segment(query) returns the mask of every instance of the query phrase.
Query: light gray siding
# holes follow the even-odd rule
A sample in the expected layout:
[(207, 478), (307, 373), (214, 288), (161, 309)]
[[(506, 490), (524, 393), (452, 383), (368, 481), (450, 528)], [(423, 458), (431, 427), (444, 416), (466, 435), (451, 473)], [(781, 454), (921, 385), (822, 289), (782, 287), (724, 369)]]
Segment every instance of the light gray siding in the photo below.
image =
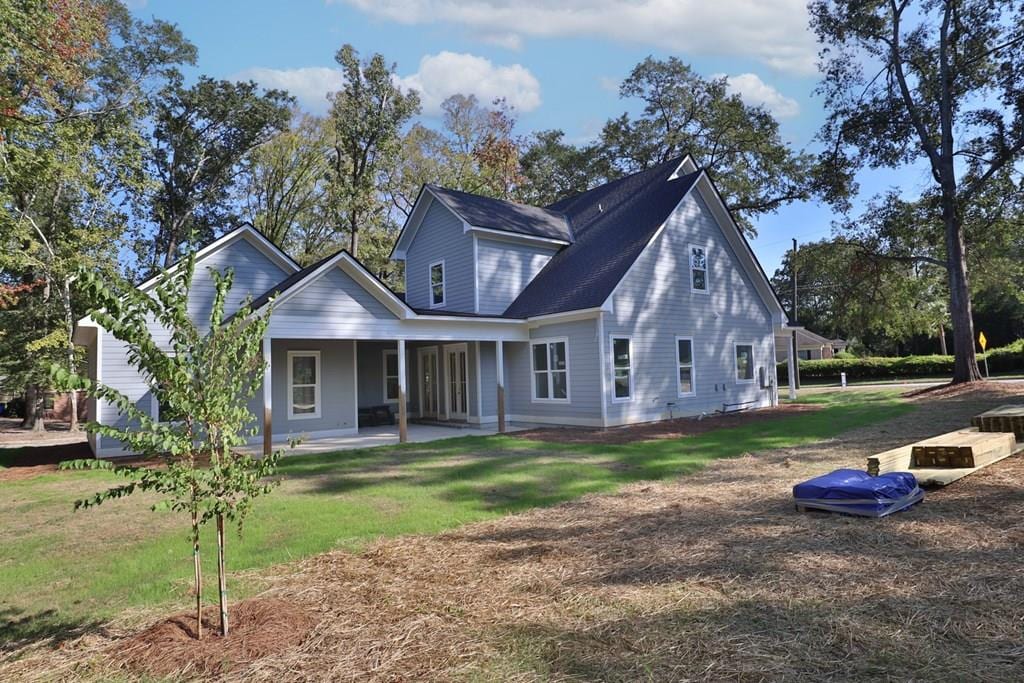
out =
[(477, 260), (479, 295), (479, 312), (485, 314), (502, 314), (526, 286), (547, 263), (557, 250), (553, 248), (519, 244), (501, 240), (477, 238)]
[(445, 266), (445, 310), (461, 312), (475, 312), (475, 296), (473, 238), (465, 232), (461, 220), (437, 200), (433, 200), (426, 213), (406, 254), (406, 301), (414, 308), (430, 308), (429, 268), (431, 264), (443, 259)]
[[(613, 312), (604, 314), (605, 348), (602, 371), (606, 373), (609, 424), (668, 418), (668, 403), (675, 403), (673, 415), (691, 415), (722, 409), (723, 405), (754, 401), (759, 405), (768, 405), (771, 392), (760, 386), (756, 369), (754, 383), (736, 383), (735, 343), (753, 344), (756, 368), (764, 367), (771, 376), (773, 329), (770, 314), (703, 200), (696, 193), (687, 198), (668, 221), (665, 229), (639, 258), (612, 297)], [(631, 401), (612, 402), (611, 336), (632, 336), (633, 396)], [(677, 391), (676, 336), (692, 337), (696, 396), (679, 398)], [(688, 256), (691, 243), (708, 248), (708, 294), (691, 292)]]
[[(197, 262), (189, 302), (189, 310), (197, 324), (206, 329), (215, 291), (211, 269), (223, 272), (229, 267), (234, 270), (234, 279), (226, 314), (234, 312), (247, 295), (258, 296), (289, 274), (255, 247), (243, 236)], [(148, 382), (127, 361), (127, 346), (105, 330), (100, 330), (100, 378), (102, 382), (117, 389), (134, 402), (140, 410), (152, 414), (156, 408)], [(104, 424), (127, 425), (127, 420), (113, 405), (103, 402), (95, 413)], [(115, 454), (120, 445), (111, 439), (97, 438), (97, 450)], [(161, 344), (167, 344), (170, 335), (154, 323), (150, 327), (154, 339)]]
[(491, 422), (497, 419), (497, 382), (496, 359), (496, 342), (480, 342), (480, 361), (479, 365), (481, 394), (481, 418), (483, 422)]
[(538, 401), (533, 399), (531, 347), (529, 343), (510, 342), (505, 344), (505, 368), (508, 412), (512, 419), (554, 423), (599, 425), (601, 418), (601, 403), (598, 332), (596, 318), (539, 326), (531, 331), (531, 339), (565, 338), (567, 342), (569, 385), (569, 402)]
[[(318, 432), (354, 430), (356, 426), (356, 392), (352, 341), (304, 340), (273, 340), (272, 345), (271, 371), (272, 417), (272, 433), (275, 440)], [(320, 355), (320, 418), (289, 418), (288, 351), (318, 351)]]

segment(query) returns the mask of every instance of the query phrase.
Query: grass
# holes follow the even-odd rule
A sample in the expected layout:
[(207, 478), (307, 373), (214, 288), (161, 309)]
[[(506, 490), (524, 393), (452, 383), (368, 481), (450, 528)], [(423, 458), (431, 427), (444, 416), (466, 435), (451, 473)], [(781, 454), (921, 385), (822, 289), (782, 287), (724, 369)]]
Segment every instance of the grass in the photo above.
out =
[[(540, 443), (507, 436), (465, 437), (436, 442), (286, 458), (281, 467), (282, 487), (256, 505), (241, 539), (229, 535), (229, 568), (233, 573), (233, 596), (237, 598), (259, 587), (257, 570), (335, 548), (358, 549), (380, 537), (435, 532), (539, 506), (548, 506), (593, 492), (608, 492), (633, 481), (666, 479), (696, 471), (714, 459), (820, 441), (846, 430), (875, 423), (913, 409), (890, 390), (811, 395), (801, 401), (823, 405), (821, 410), (675, 440), (650, 441), (617, 446)], [(84, 512), (72, 513), (73, 500), (119, 481), (104, 472), (62, 472), (0, 484), (0, 515), (6, 521), (0, 531), (0, 641), (24, 641), (55, 633), (69, 635), (130, 608), (186, 608), (191, 566), (184, 519), (172, 513), (148, 511), (155, 499), (136, 496)], [(206, 538), (206, 577), (214, 576), (213, 542)]]

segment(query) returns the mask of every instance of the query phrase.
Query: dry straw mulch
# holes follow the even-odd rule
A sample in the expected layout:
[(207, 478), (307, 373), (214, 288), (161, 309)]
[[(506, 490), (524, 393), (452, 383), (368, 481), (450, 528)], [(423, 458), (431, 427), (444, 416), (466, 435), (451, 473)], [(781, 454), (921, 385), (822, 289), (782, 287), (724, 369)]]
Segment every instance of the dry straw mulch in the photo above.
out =
[[(270, 596), (316, 612), (320, 620), (299, 645), (218, 674), (227, 681), (326, 681), (498, 680), (517, 681), (844, 680), (1018, 681), (1024, 678), (1024, 459), (1018, 455), (930, 495), (912, 510), (880, 521), (793, 512), (789, 490), (795, 482), (838, 466), (861, 466), (869, 453), (966, 424), (968, 416), (1002, 403), (1024, 401), (1023, 389), (998, 386), (946, 397), (921, 399), (916, 412), (812, 446), (759, 453), (716, 462), (702, 472), (671, 482), (632, 485), (616, 495), (591, 495), (571, 503), (470, 526), (442, 535), (383, 540), (359, 555), (336, 551), (301, 562), (272, 578)], [(64, 650), (30, 653), (7, 670), (7, 678), (44, 669), (59, 677), (102, 676), (112, 635), (70, 642)]]

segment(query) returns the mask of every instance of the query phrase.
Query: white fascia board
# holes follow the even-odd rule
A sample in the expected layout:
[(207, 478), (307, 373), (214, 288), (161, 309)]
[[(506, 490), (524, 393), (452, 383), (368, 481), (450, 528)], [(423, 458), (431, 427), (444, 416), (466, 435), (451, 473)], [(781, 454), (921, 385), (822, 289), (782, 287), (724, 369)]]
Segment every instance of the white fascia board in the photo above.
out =
[(602, 309), (600, 306), (591, 308), (543, 315), (530, 317), (525, 320), (529, 328), (534, 328), (542, 325), (549, 324), (594, 318), (601, 314)]
[(553, 247), (560, 247), (570, 245), (568, 241), (555, 238), (550, 238), (476, 226), (464, 222), (464, 232), (468, 232), (479, 233), (490, 239), (521, 244), (542, 244)]
[(673, 173), (668, 180), (674, 180), (684, 175), (688, 175), (700, 169), (688, 153)]

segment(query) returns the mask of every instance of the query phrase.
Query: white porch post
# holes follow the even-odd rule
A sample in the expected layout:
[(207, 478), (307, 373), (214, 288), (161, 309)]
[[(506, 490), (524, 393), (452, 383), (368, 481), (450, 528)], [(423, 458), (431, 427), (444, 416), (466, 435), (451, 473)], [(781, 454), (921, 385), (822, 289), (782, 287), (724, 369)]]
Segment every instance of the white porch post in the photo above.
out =
[(398, 379), (399, 386), (398, 399), (399, 427), (399, 437), (400, 443), (404, 443), (408, 441), (407, 424), (407, 407), (406, 403), (407, 389), (406, 366), (406, 347), (404, 339), (399, 339), (397, 343)]
[(268, 457), (272, 451), (272, 366), (271, 339), (269, 335), (264, 337), (262, 344), (262, 350), (264, 362), (264, 370), (262, 390), (264, 411), (263, 420), (263, 454)]
[(505, 393), (504, 367), (503, 350), (503, 341), (499, 339), (496, 343), (496, 363), (497, 407), (498, 433), (506, 433)]
[(787, 367), (788, 389), (789, 400), (793, 400), (797, 398), (796, 383), (796, 371), (795, 344), (791, 340), (787, 339)]

